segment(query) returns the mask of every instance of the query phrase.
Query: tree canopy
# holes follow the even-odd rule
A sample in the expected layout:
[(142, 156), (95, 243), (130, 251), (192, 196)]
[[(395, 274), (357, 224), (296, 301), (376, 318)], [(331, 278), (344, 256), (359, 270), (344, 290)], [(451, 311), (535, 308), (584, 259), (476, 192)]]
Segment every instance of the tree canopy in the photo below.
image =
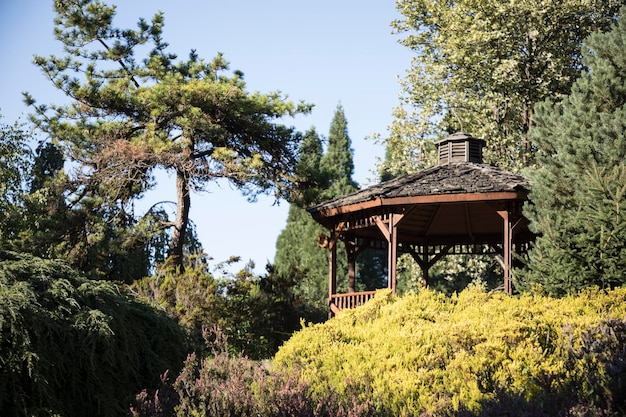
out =
[(400, 0), (397, 7), (403, 17), (393, 23), (396, 32), (405, 35), (402, 44), (416, 52), (412, 65), (403, 81), (404, 93), (386, 142), (388, 156), (384, 171), (396, 175), (434, 163), (433, 139), (458, 131), (469, 132), (488, 141), (486, 160), (508, 169), (517, 170), (533, 163), (534, 153), (527, 133), (533, 122), (533, 107), (535, 103), (567, 93), (583, 67), (580, 51), (582, 40), (594, 31), (605, 31), (615, 20), (622, 0), (507, 1), (491, 0)]
[[(318, 246), (316, 239), (320, 234), (327, 233), (325, 229), (313, 219), (307, 211), (305, 207), (336, 197), (341, 196), (356, 190), (358, 186), (352, 178), (354, 170), (353, 154), (351, 140), (348, 131), (348, 124), (343, 107), (338, 105), (330, 125), (327, 146), (324, 152), (321, 140), (314, 129), (308, 131), (302, 144), (300, 164), (297, 169), (307, 181), (302, 187), (300, 202), (290, 206), (286, 227), (278, 237), (276, 245), (275, 268), (283, 274), (294, 273), (293, 267), (302, 272), (301, 280), (296, 287), (297, 295), (322, 311), (326, 311), (328, 290), (328, 253)], [(347, 274), (347, 262), (340, 256), (338, 268)], [(376, 272), (358, 268), (369, 283), (370, 277)], [(345, 246), (341, 242), (339, 251), (345, 251)]]
[(1, 197), (0, 202), (0, 217), (0, 244), (6, 246), (8, 240), (14, 238), (17, 231), (16, 217), (20, 216), (21, 209), (20, 199), (26, 189), (27, 180), (26, 176), (32, 160), (32, 154), (27, 144), (27, 136), (19, 125), (10, 125), (0, 124), (0, 193)]
[(18, 416), (125, 416), (134, 394), (143, 388), (159, 386), (159, 376), (168, 370), (176, 372), (180, 368), (189, 347), (185, 334), (175, 320), (124, 293), (114, 283), (89, 280), (60, 260), (46, 260), (28, 255), (0, 250), (0, 408), (5, 415)]
[[(278, 198), (287, 196), (293, 177), (300, 135), (292, 128), (277, 122), (283, 118), (310, 111), (311, 104), (290, 102), (278, 91), (265, 94), (248, 92), (241, 71), (228, 72), (229, 66), (221, 53), (210, 61), (202, 60), (193, 49), (186, 60), (177, 61), (177, 56), (167, 51), (167, 44), (162, 37), (164, 18), (160, 12), (149, 21), (140, 18), (136, 29), (120, 29), (114, 26), (115, 7), (93, 0), (60, 0), (55, 2), (55, 36), (63, 44), (65, 56), (36, 57), (35, 62), (54, 85), (71, 99), (68, 105), (37, 105), (30, 95), (26, 94), (26, 102), (34, 106), (36, 125), (47, 134), (76, 168), (74, 179), (77, 183), (71, 198), (79, 205), (91, 198), (98, 207), (105, 205), (116, 214), (131, 213), (133, 201), (154, 185), (153, 174), (157, 168), (175, 173), (177, 198), (176, 218), (165, 225), (172, 227), (170, 254), (181, 266), (185, 236), (188, 226), (192, 190), (203, 190), (212, 181), (224, 178), (251, 198), (260, 193), (272, 193)], [(139, 53), (146, 53), (143, 59), (137, 58)]]

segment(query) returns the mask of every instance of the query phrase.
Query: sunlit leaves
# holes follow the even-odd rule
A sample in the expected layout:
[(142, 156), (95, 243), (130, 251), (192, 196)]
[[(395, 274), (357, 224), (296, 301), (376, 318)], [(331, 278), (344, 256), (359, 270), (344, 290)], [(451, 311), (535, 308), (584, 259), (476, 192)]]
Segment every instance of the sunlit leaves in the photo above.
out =
[(527, 133), (533, 122), (533, 105), (547, 97), (555, 98), (567, 92), (582, 68), (580, 49), (583, 39), (593, 31), (604, 31), (615, 19), (622, 1), (572, 0), (558, 2), (517, 0), (504, 2), (493, 0), (406, 0), (398, 2), (398, 9), (404, 17), (393, 23), (397, 32), (405, 36), (402, 43), (416, 53), (411, 67), (403, 81), (404, 93), (388, 138), (387, 170), (394, 174), (432, 164), (432, 147), (428, 142), (452, 132), (462, 130), (487, 140), (486, 160), (508, 169), (517, 170), (533, 164), (533, 151)]
[(308, 326), (293, 336), (279, 351), (275, 358), (275, 369), (300, 370), (302, 379), (319, 395), (330, 391), (343, 395), (351, 381), (368, 381), (370, 389), (361, 391), (362, 398), (380, 398), (380, 407), (391, 415), (457, 415), (464, 411), (469, 415), (561, 415), (575, 404), (603, 407), (609, 406), (613, 395), (620, 395), (618, 372), (605, 372), (624, 358), (623, 345), (626, 335), (626, 327), (622, 319), (626, 313), (624, 302), (626, 292), (623, 288), (608, 292), (590, 290), (580, 296), (561, 299), (528, 295), (517, 298), (472, 287), (450, 298), (427, 289), (398, 299), (385, 290), (360, 308), (344, 311), (325, 323)]

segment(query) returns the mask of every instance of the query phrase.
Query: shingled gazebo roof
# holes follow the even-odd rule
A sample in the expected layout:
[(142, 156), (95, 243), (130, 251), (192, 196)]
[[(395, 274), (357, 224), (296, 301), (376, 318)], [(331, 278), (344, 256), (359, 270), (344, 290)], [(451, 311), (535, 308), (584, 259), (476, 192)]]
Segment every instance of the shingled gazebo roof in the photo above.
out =
[(411, 197), (440, 196), (437, 202), (450, 201), (453, 195), (478, 194), (484, 194), (510, 192), (525, 194), (530, 190), (529, 182), (520, 175), (502, 170), (490, 165), (466, 162), (440, 165), (374, 185), (370, 187), (322, 203), (308, 208), (313, 217), (319, 220), (323, 213), (327, 213), (334, 210), (344, 212), (351, 211), (350, 207), (358, 204), (361, 209), (365, 206), (387, 205), (395, 199)]

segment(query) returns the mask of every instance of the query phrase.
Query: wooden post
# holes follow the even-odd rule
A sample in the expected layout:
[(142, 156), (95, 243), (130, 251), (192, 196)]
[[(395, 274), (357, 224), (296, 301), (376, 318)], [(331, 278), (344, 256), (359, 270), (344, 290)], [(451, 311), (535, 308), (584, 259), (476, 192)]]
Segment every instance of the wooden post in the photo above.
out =
[(328, 243), (329, 257), (329, 303), (331, 302), (332, 296), (336, 294), (337, 290), (337, 235), (335, 231), (331, 231), (331, 235)]
[(391, 212), (389, 222), (389, 234), (388, 257), (388, 286), (394, 294), (396, 293), (397, 281), (397, 227), (394, 221), (394, 214)]
[(498, 213), (504, 220), (503, 231), (503, 252), (504, 274), (504, 291), (508, 294), (513, 295), (513, 290), (511, 276), (512, 252), (512, 228), (510, 212), (507, 210), (498, 211)]
[(426, 244), (421, 247), (421, 253), (419, 253), (409, 246), (406, 246), (404, 249), (410, 253), (414, 259), (421, 269), (423, 274), (422, 285), (425, 288), (427, 288), (429, 284), (429, 269), (437, 262), (445, 256), (446, 256), (453, 246), (449, 245), (441, 248), (439, 252), (434, 254), (432, 258), (430, 257), (429, 252), (429, 246)]
[(398, 240), (398, 224), (404, 216), (403, 214), (391, 213), (389, 215), (389, 223), (385, 224), (380, 216), (375, 218), (375, 221), (380, 231), (381, 231), (388, 243), (388, 288), (392, 290), (394, 294), (396, 291), (397, 252)]
[(356, 264), (357, 250), (356, 245), (353, 239), (346, 239), (345, 243), (346, 247), (346, 251), (348, 264), (348, 293), (354, 293), (356, 288)]
[(431, 264), (429, 260), (428, 247), (428, 245), (424, 245), (423, 248), (423, 258), (425, 262), (419, 264), (422, 270), (422, 286), (423, 288), (427, 288), (429, 284), (429, 271)]

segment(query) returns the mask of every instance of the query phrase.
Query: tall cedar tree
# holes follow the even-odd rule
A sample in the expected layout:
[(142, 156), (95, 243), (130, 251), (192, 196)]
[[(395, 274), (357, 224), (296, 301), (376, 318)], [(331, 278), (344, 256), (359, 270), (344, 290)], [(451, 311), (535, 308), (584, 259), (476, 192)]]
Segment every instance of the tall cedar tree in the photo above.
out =
[(584, 62), (589, 68), (573, 86), (571, 93), (560, 102), (546, 101), (536, 107), (535, 126), (531, 132), (541, 168), (530, 172), (532, 187), (530, 198), (533, 204), (526, 211), (533, 231), (541, 234), (530, 254), (528, 271), (522, 271), (519, 286), (527, 288), (539, 283), (548, 293), (559, 296), (574, 293), (585, 287), (597, 285), (602, 288), (609, 288), (626, 284), (626, 164), (626, 29), (626, 8), (622, 8), (618, 22), (610, 32), (593, 34), (585, 42), (583, 50)]
[(382, 170), (394, 175), (412, 172), (436, 161), (433, 141), (452, 132), (462, 130), (487, 140), (486, 160), (506, 169), (516, 170), (532, 165), (534, 152), (527, 133), (533, 122), (533, 104), (567, 93), (582, 69), (580, 49), (582, 40), (593, 31), (608, 30), (625, 0), (567, 0), (555, 2), (550, 0), (531, 1), (521, 0), (502, 1), (498, 0), (399, 0), (398, 9), (403, 17), (392, 23), (396, 32), (405, 36), (401, 43), (416, 53), (413, 63), (403, 81), (403, 94), (385, 143), (390, 157)]
[[(328, 189), (322, 193), (323, 201), (345, 195), (358, 189), (358, 185), (352, 178), (354, 172), (353, 153), (347, 127), (348, 123), (342, 106), (338, 105), (330, 127), (328, 148), (320, 163), (321, 174), (326, 177), (328, 182)], [(367, 249), (358, 254), (356, 269), (358, 286), (362, 289), (370, 290), (380, 288), (386, 285), (386, 253), (372, 249)], [(343, 276), (347, 277), (347, 265), (346, 256), (339, 256), (338, 271), (344, 271)], [(341, 241), (338, 247), (338, 253), (342, 254), (345, 250), (345, 246)], [(347, 279), (339, 281), (340, 289), (347, 284)], [(324, 271), (327, 280), (328, 264)], [(324, 283), (323, 287), (326, 291), (328, 284)]]
[[(131, 212), (133, 200), (154, 185), (152, 175), (155, 169), (164, 169), (176, 176), (177, 207), (169, 252), (177, 266), (182, 266), (184, 241), (189, 223), (191, 191), (203, 191), (208, 183), (220, 179), (227, 180), (252, 199), (260, 193), (273, 193), (278, 198), (287, 195), (292, 179), (300, 136), (293, 129), (273, 122), (284, 117), (309, 112), (311, 105), (286, 101), (280, 91), (267, 94), (246, 92), (242, 72), (227, 75), (228, 64), (220, 53), (207, 63), (192, 50), (186, 60), (177, 62), (174, 54), (167, 52), (167, 45), (162, 38), (164, 19), (158, 12), (150, 23), (140, 18), (136, 30), (122, 30), (112, 26), (116, 7), (92, 0), (55, 0), (55, 37), (63, 43), (65, 56), (36, 57), (35, 62), (52, 83), (71, 99), (71, 104), (62, 106), (35, 105), (34, 99), (26, 94), (26, 102), (34, 106), (37, 115), (34, 120), (78, 167), (76, 179), (81, 183), (72, 197), (76, 205), (91, 201), (98, 205), (107, 204), (114, 213), (123, 214)], [(137, 60), (135, 52), (149, 51), (143, 60)]]
[(348, 123), (342, 106), (338, 105), (335, 112), (330, 126), (327, 149), (320, 161), (320, 170), (328, 185), (327, 189), (323, 190), (320, 197), (325, 200), (340, 196), (354, 191), (358, 189), (358, 185), (352, 178), (354, 170), (353, 153), (351, 146), (351, 142), (348, 132)]
[[(348, 133), (347, 122), (343, 108), (340, 104), (336, 110), (330, 127), (327, 151), (323, 154), (321, 140), (313, 128), (307, 133), (300, 152), (301, 156), (299, 167), (302, 178), (309, 178), (303, 187), (301, 204), (291, 204), (286, 226), (277, 239), (277, 251), (275, 259), (275, 267), (284, 274), (293, 266), (304, 272), (301, 282), (296, 287), (297, 295), (317, 307), (325, 310), (327, 306), (328, 282), (328, 255), (326, 250), (318, 247), (315, 237), (329, 232), (315, 221), (306, 210), (307, 206), (357, 190), (358, 186), (352, 178), (354, 167), (350, 138)], [(365, 251), (358, 258), (357, 271), (359, 284), (362, 288), (373, 289), (382, 286), (381, 276), (384, 276), (384, 268), (376, 254)], [(345, 256), (339, 256), (338, 263), (339, 276), (347, 276), (347, 262)], [(340, 280), (338, 284), (343, 291), (347, 288), (347, 280)], [(341, 255), (346, 249), (341, 241), (337, 250)]]

